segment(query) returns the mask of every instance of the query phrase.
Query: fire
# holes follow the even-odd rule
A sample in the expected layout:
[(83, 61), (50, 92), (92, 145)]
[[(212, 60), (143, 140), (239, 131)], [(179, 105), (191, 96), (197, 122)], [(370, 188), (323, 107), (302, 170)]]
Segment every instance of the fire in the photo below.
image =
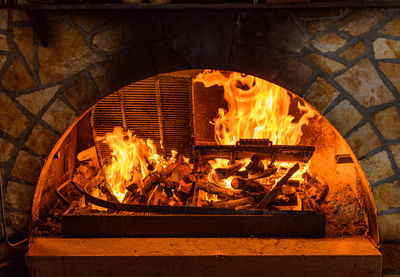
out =
[(146, 177), (150, 170), (158, 167), (160, 157), (157, 155), (156, 148), (150, 139), (144, 140), (137, 137), (129, 130), (126, 132), (120, 127), (115, 127), (113, 132), (107, 134), (103, 137), (97, 139), (103, 141), (108, 144), (112, 152), (112, 160), (110, 164), (105, 166), (104, 171), (107, 181), (118, 200), (122, 202), (123, 199), (126, 193), (126, 187), (133, 183), (142, 186), (142, 180)]
[(309, 124), (309, 119), (315, 116), (314, 110), (306, 103), (299, 102), (298, 107), (302, 114), (298, 121), (294, 122), (295, 117), (289, 114), (289, 110), (291, 101), (288, 91), (279, 86), (256, 77), (235, 72), (225, 74), (219, 71), (209, 70), (205, 70), (204, 72), (197, 75), (194, 81), (200, 82), (206, 87), (217, 85), (224, 88), (224, 97), (228, 104), (228, 112), (224, 109), (220, 108), (217, 117), (214, 121), (215, 139), (218, 144), (223, 145), (233, 145), (241, 138), (264, 139), (269, 139), (273, 144), (288, 145), (297, 145), (300, 141), (302, 134), (302, 126)]

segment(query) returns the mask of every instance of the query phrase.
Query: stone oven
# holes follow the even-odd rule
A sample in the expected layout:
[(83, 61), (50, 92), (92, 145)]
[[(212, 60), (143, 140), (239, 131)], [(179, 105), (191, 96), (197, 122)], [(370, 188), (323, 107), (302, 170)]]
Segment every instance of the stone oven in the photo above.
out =
[[(188, 238), (125, 238), (125, 244), (130, 245), (137, 251), (136, 258), (143, 275), (150, 274), (146, 269), (155, 262), (161, 265), (151, 274), (176, 274), (175, 267), (192, 268), (198, 274), (199, 263), (209, 260), (210, 269), (204, 273), (233, 275), (246, 268), (253, 276), (276, 264), (276, 270), (270, 274), (282, 274), (278, 260), (294, 267), (301, 266), (299, 258), (304, 256), (305, 274), (326, 273), (326, 268), (306, 269), (317, 264), (322, 252), (326, 253), (327, 260), (341, 265), (331, 276), (352, 272), (361, 276), (380, 276), (380, 252), (374, 252), (376, 246), (383, 255), (383, 273), (400, 273), (400, 184), (400, 122), (399, 105), (400, 11), (397, 7), (383, 8), (379, 6), (365, 8), (348, 5), (324, 5), (310, 9), (311, 5), (263, 6), (197, 6), (165, 8), (149, 5), (147, 9), (140, 6), (116, 4), (109, 10), (82, 5), (71, 8), (68, 4), (52, 10), (50, 5), (46, 11), (24, 6), (27, 10), (0, 10), (0, 166), (3, 170), (5, 215), (8, 235), (13, 241), (29, 236), (31, 248), (27, 260), (32, 275), (67, 272), (79, 275), (79, 255), (85, 256), (90, 273), (106, 270), (105, 264), (123, 265), (128, 270), (112, 271), (121, 275), (135, 269), (129, 259), (122, 262), (115, 257), (133, 255), (126, 248), (116, 252), (112, 246), (120, 245), (122, 239), (111, 238), (101, 240), (100, 255), (104, 260), (94, 258), (92, 253), (81, 247), (96, 247), (95, 239), (71, 239), (62, 263), (56, 251), (64, 246), (62, 239), (36, 240), (44, 236), (43, 227), (48, 219), (50, 227), (57, 205), (64, 205), (55, 190), (67, 181), (77, 165), (76, 154), (96, 144), (93, 134), (93, 113), (107, 101), (117, 103), (122, 91), (136, 91), (139, 96), (144, 93), (143, 87), (150, 82), (157, 99), (157, 80), (190, 80), (187, 90), (192, 97), (196, 91), (211, 94), (190, 81), (205, 69), (211, 69), (253, 75), (290, 91), (291, 99), (305, 100), (316, 113), (312, 122), (303, 128), (306, 135), (300, 145), (316, 146), (310, 170), (322, 174), (330, 188), (327, 198), (334, 202), (335, 188), (339, 196), (335, 213), (347, 215), (347, 224), (333, 226), (327, 214), (326, 238), (293, 239), (213, 238), (198, 238), (194, 235)], [(192, 98), (185, 99), (191, 108), (187, 110), (189, 127), (202, 117), (202, 111), (223, 105), (222, 97), (197, 101)], [(207, 131), (195, 129), (189, 138), (210, 142)], [(355, 213), (362, 212), (364, 216), (361, 224), (354, 223), (349, 207)], [(157, 251), (162, 247), (163, 262), (145, 251)], [(52, 256), (57, 257), (45, 271), (41, 266)], [(174, 147), (165, 143), (160, 151)], [(347, 201), (353, 195), (356, 202)], [(99, 147), (96, 155), (103, 155)], [(184, 251), (193, 251), (193, 257)], [(244, 267), (235, 267), (243, 261)], [(364, 264), (358, 262), (364, 256)]]

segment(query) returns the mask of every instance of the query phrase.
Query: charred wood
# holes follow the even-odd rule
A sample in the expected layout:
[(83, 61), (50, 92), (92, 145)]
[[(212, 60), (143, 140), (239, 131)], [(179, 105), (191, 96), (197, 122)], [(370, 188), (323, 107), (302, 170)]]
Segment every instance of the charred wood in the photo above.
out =
[(234, 177), (236, 178), (232, 179), (231, 184), (232, 188), (246, 191), (255, 192), (261, 192), (265, 190), (264, 186), (257, 182), (253, 180), (249, 180), (241, 177)]
[(215, 172), (219, 180), (228, 178), (231, 176), (232, 176), (236, 175), (243, 166), (243, 164), (239, 163), (237, 164), (235, 164), (227, 168), (217, 168), (216, 167)]
[(218, 186), (210, 182), (205, 178), (201, 178), (203, 179), (199, 179), (196, 183), (196, 188), (204, 191), (211, 194), (215, 194), (222, 197), (237, 198), (241, 198), (244, 196), (239, 193), (237, 193), (231, 190), (221, 187)]
[(258, 155), (254, 154), (251, 158), (251, 159), (250, 163), (246, 166), (246, 170), (251, 174), (263, 172), (264, 170), (264, 165), (261, 159)]
[(254, 198), (250, 197), (244, 197), (246, 198), (236, 199), (234, 200), (220, 201), (212, 203), (213, 208), (214, 207), (221, 208), (229, 208), (242, 207), (248, 205), (252, 205), (254, 202)]

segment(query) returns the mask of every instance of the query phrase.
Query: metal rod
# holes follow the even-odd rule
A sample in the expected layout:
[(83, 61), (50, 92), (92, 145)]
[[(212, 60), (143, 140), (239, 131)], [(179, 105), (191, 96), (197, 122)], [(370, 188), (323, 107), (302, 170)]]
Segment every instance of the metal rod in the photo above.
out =
[(158, 119), (160, 135), (161, 142), (161, 146), (164, 156), (165, 158), (167, 153), (166, 154), (165, 139), (164, 133), (163, 118), (162, 108), (161, 97), (160, 84), (160, 79), (156, 79), (155, 82), (156, 99), (157, 103), (157, 107)]
[(14, 247), (18, 246), (28, 241), (28, 238), (25, 238), (15, 243), (10, 242), (7, 232), (6, 224), (5, 219), (5, 212), (3, 184), (3, 171), (4, 170), (0, 169), (0, 195), (1, 215), (1, 220), (4, 234), (6, 242), (9, 246)]

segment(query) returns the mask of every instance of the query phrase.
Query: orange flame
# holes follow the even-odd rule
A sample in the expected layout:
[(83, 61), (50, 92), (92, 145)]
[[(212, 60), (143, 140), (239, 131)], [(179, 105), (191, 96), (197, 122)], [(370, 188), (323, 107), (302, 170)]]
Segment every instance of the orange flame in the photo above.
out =
[(149, 172), (148, 166), (151, 165), (155, 168), (159, 165), (159, 156), (157, 155), (156, 148), (150, 139), (145, 140), (138, 138), (130, 131), (124, 132), (121, 127), (115, 127), (113, 132), (106, 134), (104, 138), (97, 138), (108, 144), (112, 152), (112, 162), (104, 168), (106, 179), (117, 199), (122, 202), (123, 199), (126, 193), (126, 187), (133, 183), (138, 184), (140, 188), (142, 185), (142, 180), (146, 177)]
[(269, 139), (273, 144), (290, 145), (295, 145), (299, 143), (302, 135), (302, 126), (307, 125), (310, 118), (314, 117), (315, 113), (313, 109), (306, 103), (299, 102), (298, 109), (303, 113), (299, 120), (293, 123), (295, 117), (289, 114), (289, 110), (291, 101), (288, 91), (279, 86), (256, 77), (235, 72), (226, 74), (219, 71), (205, 70), (204, 72), (197, 75), (194, 81), (200, 82), (206, 87), (217, 85), (224, 88), (224, 97), (228, 104), (228, 112), (220, 107), (217, 118), (214, 121), (215, 139), (218, 144), (225, 145), (233, 145), (238, 140), (242, 138), (263, 139)]

